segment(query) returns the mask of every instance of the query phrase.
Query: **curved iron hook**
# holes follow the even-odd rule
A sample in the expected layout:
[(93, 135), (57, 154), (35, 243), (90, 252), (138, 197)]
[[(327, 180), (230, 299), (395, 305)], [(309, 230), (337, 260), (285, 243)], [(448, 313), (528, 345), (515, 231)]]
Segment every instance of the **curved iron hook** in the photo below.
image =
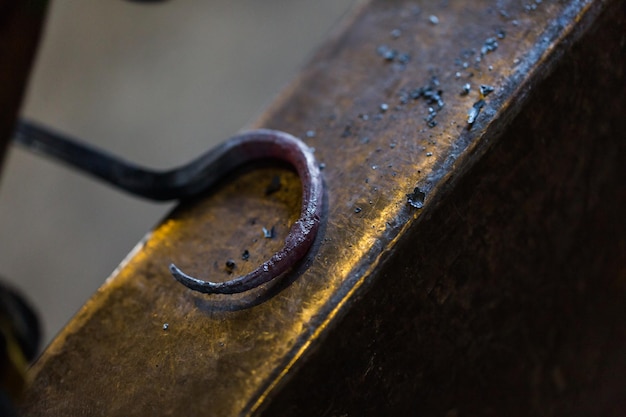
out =
[(288, 163), (294, 167), (301, 180), (303, 193), (300, 218), (293, 224), (285, 240), (285, 245), (267, 261), (248, 274), (223, 282), (204, 281), (186, 274), (172, 263), (169, 268), (174, 278), (190, 289), (204, 293), (214, 293), (231, 294), (247, 291), (269, 281), (287, 271), (307, 253), (315, 238), (320, 222), (323, 194), (323, 184), (318, 165), (310, 148), (297, 138), (284, 132), (262, 129), (245, 132), (237, 135), (187, 164), (167, 171), (154, 171), (140, 167), (29, 121), (20, 120), (15, 130), (14, 141), (30, 150), (59, 160), (126, 191), (148, 199), (162, 201), (188, 198), (199, 194), (213, 186), (226, 175), (242, 165), (256, 160), (277, 159)]

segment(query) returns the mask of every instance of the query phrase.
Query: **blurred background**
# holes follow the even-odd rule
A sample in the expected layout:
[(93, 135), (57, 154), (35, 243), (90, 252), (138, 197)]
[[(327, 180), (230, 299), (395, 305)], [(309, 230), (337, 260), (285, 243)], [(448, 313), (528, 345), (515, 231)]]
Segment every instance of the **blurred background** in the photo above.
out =
[[(156, 4), (129, 3), (121, 0), (52, 0), (45, 30), (23, 109), (23, 115), (143, 165), (165, 169), (184, 163), (247, 126), (292, 79), (358, 0), (171, 0)], [(0, 183), (0, 275), (17, 286), (40, 312), (46, 345), (144, 235), (172, 208), (172, 204), (156, 204), (125, 195), (61, 165), (13, 147), (9, 150)]]

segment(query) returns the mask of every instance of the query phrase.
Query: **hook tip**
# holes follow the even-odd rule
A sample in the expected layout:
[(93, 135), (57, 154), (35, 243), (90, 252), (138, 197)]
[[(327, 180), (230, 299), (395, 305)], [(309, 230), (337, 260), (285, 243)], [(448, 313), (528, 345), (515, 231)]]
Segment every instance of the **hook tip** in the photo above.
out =
[(174, 279), (188, 288), (200, 292), (210, 294), (216, 292), (216, 288), (220, 285), (213, 282), (200, 280), (186, 274), (179, 268), (175, 264), (171, 263), (169, 266), (170, 273), (171, 273)]

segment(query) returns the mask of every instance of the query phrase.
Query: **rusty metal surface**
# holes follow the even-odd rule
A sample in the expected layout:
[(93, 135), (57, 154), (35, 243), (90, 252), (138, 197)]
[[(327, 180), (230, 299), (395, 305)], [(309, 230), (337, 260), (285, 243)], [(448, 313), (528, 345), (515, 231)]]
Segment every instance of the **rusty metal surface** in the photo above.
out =
[(302, 369), (270, 403), (263, 416), (421, 415), (434, 416), (622, 416), (626, 408), (626, 325), (626, 220), (623, 215), (626, 193), (622, 178), (626, 164), (625, 119), (626, 95), (615, 92), (623, 85), (626, 72), (625, 39), (626, 17), (615, 4), (600, 17), (581, 42), (563, 54), (552, 74), (534, 86), (528, 102), (484, 156), (435, 204), (425, 208), (424, 215), (383, 260), (369, 291), (352, 305), (340, 325), (341, 331), (332, 332)]
[[(238, 271), (246, 272), (279, 248), (290, 221), (297, 217), (299, 186), (292, 172), (265, 167), (242, 173), (205, 198), (180, 207), (147, 237), (52, 343), (32, 369), (33, 384), (22, 406), (23, 415), (260, 415), (338, 415), (424, 412), (428, 415), (560, 413), (583, 393), (603, 409), (611, 411), (623, 376), (607, 374), (607, 368), (626, 369), (618, 353), (626, 337), (617, 325), (625, 310), (616, 308), (624, 298), (624, 224), (611, 222), (620, 217), (610, 197), (624, 201), (623, 187), (615, 189), (614, 175), (624, 161), (624, 146), (610, 136), (624, 124), (615, 124), (624, 99), (617, 94), (606, 113), (593, 106), (599, 98), (587, 92), (594, 86), (603, 98), (623, 76), (623, 62), (608, 66), (606, 54), (589, 60), (592, 29), (614, 29), (602, 38), (609, 53), (623, 50), (623, 9), (618, 2), (462, 2), (428, 3), (375, 1), (361, 9), (344, 31), (323, 47), (291, 89), (258, 121), (258, 126), (283, 130), (305, 138), (323, 164), (329, 200), (323, 230), (306, 263), (274, 285), (236, 296), (203, 296), (178, 286), (168, 274), (167, 264), (173, 261), (202, 278), (228, 277), (224, 261), (236, 258)], [(467, 126), (468, 111), (479, 99), (480, 84), (494, 86), (473, 126)], [(575, 244), (587, 239), (598, 247), (611, 243), (602, 257), (589, 257)], [(416, 186), (425, 194), (424, 208), (416, 209), (406, 202)], [(584, 88), (585, 72), (595, 68), (606, 74)], [(572, 108), (562, 125), (550, 102)], [(269, 197), (264, 191), (277, 174), (284, 186)], [(264, 239), (261, 228), (276, 226), (276, 239)], [(595, 117), (603, 123), (579, 128), (577, 121)], [(419, 98), (411, 99), (411, 90), (426, 86)], [(578, 40), (587, 41), (586, 48), (571, 51)], [(439, 90), (445, 105), (439, 109), (436, 97)], [(472, 87), (468, 95), (460, 95), (468, 81)], [(248, 262), (240, 258), (244, 249), (251, 253)], [(585, 204), (569, 205), (584, 194)], [(578, 324), (585, 333), (567, 331)], [(580, 364), (582, 375), (572, 372)]]

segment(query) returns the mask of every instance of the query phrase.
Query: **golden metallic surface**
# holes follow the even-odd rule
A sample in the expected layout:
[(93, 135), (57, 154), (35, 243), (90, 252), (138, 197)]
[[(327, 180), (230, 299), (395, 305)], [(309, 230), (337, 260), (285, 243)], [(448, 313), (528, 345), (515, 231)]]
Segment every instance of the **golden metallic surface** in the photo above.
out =
[[(298, 80), (256, 124), (260, 127), (283, 130), (305, 139), (324, 166), (327, 206), (317, 243), (303, 264), (277, 282), (240, 295), (199, 295), (179, 285), (169, 276), (167, 265), (172, 262), (201, 279), (227, 279), (226, 259), (236, 260), (235, 273), (248, 271), (276, 251), (298, 213), (300, 189), (294, 173), (272, 168), (254, 168), (230, 180), (206, 198), (180, 206), (146, 238), (58, 336), (31, 370), (34, 381), (22, 408), (24, 416), (62, 415), (151, 416), (187, 415), (228, 416), (259, 414), (322, 344), (324, 337), (377, 280), (383, 279), (380, 263), (393, 257), (396, 246), (419, 224), (421, 215), (438, 206), (441, 195), (499, 140), (499, 135), (525, 104), (528, 93), (547, 73), (566, 47), (585, 32), (606, 3), (539, 1), (529, 8), (517, 2), (459, 1), (440, 3), (375, 1), (362, 8), (341, 33), (320, 50)], [(442, 91), (443, 108), (422, 98), (401, 100), (413, 90), (431, 84)], [(484, 97), (485, 105), (472, 126), (467, 123), (468, 112), (480, 98), (479, 85), (492, 85), (495, 91)], [(382, 45), (409, 55), (408, 62), (390, 61), (377, 52)], [(416, 209), (406, 202), (416, 186), (426, 194), (423, 209)], [(277, 193), (266, 195), (265, 189), (278, 174), (283, 185)], [(429, 107), (436, 107), (436, 126), (428, 127)], [(261, 229), (275, 226), (276, 238), (265, 239)], [(480, 53), (491, 38), (497, 40), (497, 49)], [(472, 86), (469, 95), (460, 95), (467, 82)], [(244, 249), (251, 253), (248, 262), (240, 259)]]

